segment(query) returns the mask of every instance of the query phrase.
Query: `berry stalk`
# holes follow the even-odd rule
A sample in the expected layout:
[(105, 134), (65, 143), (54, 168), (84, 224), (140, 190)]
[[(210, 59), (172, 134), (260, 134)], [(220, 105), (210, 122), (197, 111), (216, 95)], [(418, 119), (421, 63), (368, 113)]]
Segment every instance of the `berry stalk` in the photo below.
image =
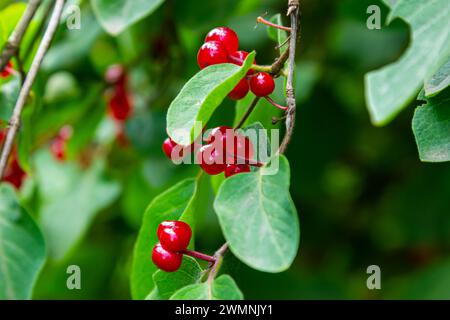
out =
[(191, 250), (185, 250), (181, 253), (190, 256), (194, 258), (200, 259), (209, 262), (214, 263), (216, 262), (216, 258), (212, 256), (195, 251)]
[(291, 28), (290, 27), (286, 27), (281, 25), (275, 24), (267, 20), (260, 16), (256, 18), (258, 23), (262, 23), (268, 26), (282, 30), (289, 32), (291, 32)]

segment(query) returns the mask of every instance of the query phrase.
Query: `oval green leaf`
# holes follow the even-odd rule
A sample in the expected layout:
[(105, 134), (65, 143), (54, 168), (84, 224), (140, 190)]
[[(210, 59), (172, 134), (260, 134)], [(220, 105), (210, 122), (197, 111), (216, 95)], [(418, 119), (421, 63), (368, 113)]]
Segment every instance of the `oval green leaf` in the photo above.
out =
[(169, 300), (243, 300), (243, 294), (237, 286), (235, 282), (230, 276), (226, 275), (222, 275), (214, 280), (211, 289), (209, 286), (208, 282), (186, 286), (175, 293)]
[(72, 162), (58, 163), (47, 150), (43, 150), (36, 153), (34, 161), (36, 172), (36, 180), (39, 187), (41, 205), (39, 221), (48, 246), (49, 256), (54, 260), (62, 260), (79, 241), (87, 231), (92, 222), (98, 213), (112, 203), (120, 193), (120, 187), (118, 183), (105, 176), (105, 162), (100, 159), (96, 160), (89, 169), (84, 170)]
[(99, 22), (107, 32), (113, 35), (118, 35), (128, 27), (152, 13), (155, 10), (165, 1), (163, 0), (145, 0), (123, 1), (99, 0), (91, 0), (91, 4)]
[[(203, 126), (209, 120), (213, 113), (235, 86), (242, 79), (253, 64), (255, 53), (250, 53), (241, 67), (236, 65), (227, 63), (210, 66), (202, 70), (189, 80), (175, 99), (170, 105), (167, 116), (167, 132), (172, 139), (179, 144), (184, 145), (190, 145), (194, 138), (194, 127), (196, 122), (202, 122)], [(201, 134), (202, 127), (200, 127), (198, 134)]]
[(286, 270), (292, 263), (297, 253), (300, 233), (297, 212), (289, 193), (290, 175), (289, 163), (284, 156), (273, 158), (272, 163), (257, 172), (236, 175), (228, 179), (223, 183), (214, 203), (214, 207), (219, 219), (224, 235), (230, 246), (231, 251), (243, 262), (255, 269), (267, 272), (280, 272)]
[(135, 246), (131, 276), (131, 288), (133, 299), (145, 299), (154, 287), (152, 276), (157, 270), (151, 259), (151, 253), (154, 246), (158, 241), (156, 234), (157, 227), (163, 220), (182, 220), (188, 222), (194, 229), (194, 213), (196, 204), (197, 186), (195, 179), (186, 179), (154, 198), (146, 210)]
[(25, 210), (19, 204), (14, 191), (9, 185), (4, 184), (0, 186), (0, 300), (30, 299), (35, 281), (44, 263), (46, 254), (43, 236), (35, 223)]
[(151, 293), (147, 296), (146, 300), (167, 300), (177, 291), (182, 288), (199, 282), (203, 274), (203, 271), (198, 263), (195, 259), (185, 255), (180, 269), (175, 272), (168, 273), (161, 270), (156, 271), (153, 275), (153, 281), (155, 286)]
[(446, 62), (450, 53), (450, 42), (449, 23), (450, 5), (448, 0), (425, 1), (421, 0), (398, 0), (394, 2), (383, 0), (392, 8), (388, 19), (388, 23), (398, 16), (411, 26), (411, 42), (410, 46), (399, 60), (378, 70), (368, 73), (365, 78), (366, 98), (372, 122), (377, 125), (384, 125), (391, 120), (416, 97), (417, 93), (423, 85), (426, 79), (436, 73), (442, 64)]

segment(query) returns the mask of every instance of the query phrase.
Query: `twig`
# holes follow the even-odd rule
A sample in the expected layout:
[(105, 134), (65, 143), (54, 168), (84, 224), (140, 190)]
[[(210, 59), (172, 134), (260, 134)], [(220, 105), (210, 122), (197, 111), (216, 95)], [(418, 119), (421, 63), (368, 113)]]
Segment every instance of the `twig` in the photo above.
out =
[(287, 111), (285, 110), (289, 109), (285, 106), (283, 106), (277, 103), (271, 98), (268, 96), (266, 96), (265, 99), (271, 104), (277, 108), (281, 110)]
[(260, 99), (260, 97), (255, 97), (244, 115), (236, 126), (235, 129), (238, 129), (242, 127), (245, 122), (249, 117), (257, 105)]
[(258, 17), (257, 18), (257, 23), (262, 23), (267, 25), (268, 26), (282, 30), (289, 32), (291, 32), (291, 28), (276, 24), (269, 21), (260, 16)]
[(4, 47), (0, 56), (0, 70), (3, 70), (7, 64), (16, 53), (20, 46), (22, 39), (30, 24), (37, 10), (41, 3), (41, 0), (30, 0), (30, 1), (24, 13), (16, 27), (14, 31), (13, 31)]
[(277, 46), (274, 48), (278, 50), (280, 49), (285, 45), (289, 43), (290, 41), (291, 36), (289, 35), (282, 43), (277, 45)]
[(288, 14), (291, 20), (291, 34), (289, 55), (288, 70), (287, 82), (286, 87), (286, 97), (287, 105), (288, 109), (286, 115), (286, 133), (281, 144), (279, 149), (279, 153), (282, 154), (286, 151), (288, 145), (291, 140), (293, 133), (295, 125), (296, 104), (295, 95), (293, 84), (295, 64), (296, 45), (297, 41), (298, 34), (299, 18), (298, 20), (299, 12), (299, 0), (289, 0)]
[(215, 257), (210, 256), (193, 250), (184, 250), (182, 253), (184, 254), (192, 257), (195, 258), (210, 262), (210, 263), (214, 263), (216, 261)]
[(269, 73), (273, 75), (278, 75), (281, 71), (283, 67), (289, 56), (289, 48), (282, 53), (282, 55), (271, 65), (266, 66), (254, 65), (250, 68), (258, 72), (265, 72)]
[(42, 39), (27, 76), (23, 85), (20, 91), (19, 96), (13, 111), (13, 114), (10, 120), (7, 135), (0, 159), (0, 179), (3, 177), (9, 156), (11, 152), (16, 134), (19, 127), (21, 115), (23, 109), (37, 75), (41, 64), (54, 36), (57, 29), (64, 5), (66, 0), (57, 0), (47, 29)]
[(34, 45), (38, 40), (39, 37), (42, 33), (45, 28), (49, 15), (50, 17), (55, 0), (49, 0), (46, 8), (45, 9), (40, 22), (39, 26), (35, 32), (32, 37), (32, 40), (26, 49), (24, 54), (23, 56), (23, 60), (26, 61), (32, 52)]
[(15, 61), (16, 59), (19, 74), (20, 74), (21, 80), (22, 86), (25, 80), (26, 76), (26, 75), (23, 64), (23, 62), (20, 56), (20, 52), (18, 49), (15, 55)]
[(207, 281), (208, 287), (208, 295), (211, 300), (212, 296), (212, 290), (213, 282), (217, 274), (224, 255), (228, 249), (228, 243), (226, 243), (214, 254), (215, 260), (209, 272)]

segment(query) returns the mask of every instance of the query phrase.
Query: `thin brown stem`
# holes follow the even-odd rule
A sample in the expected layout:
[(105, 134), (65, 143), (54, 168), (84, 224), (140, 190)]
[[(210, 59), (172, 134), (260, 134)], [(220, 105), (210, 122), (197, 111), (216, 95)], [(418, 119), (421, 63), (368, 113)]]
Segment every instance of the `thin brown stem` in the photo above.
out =
[(271, 27), (286, 31), (291, 32), (291, 28), (276, 24), (269, 21), (260, 16), (256, 18), (258, 23), (262, 23), (270, 27)]
[(49, 23), (30, 68), (29, 72), (26, 77), (25, 81), (20, 91), (18, 99), (13, 110), (13, 114), (9, 122), (9, 127), (3, 149), (0, 158), (0, 180), (3, 176), (7, 165), (8, 159), (13, 147), (14, 142), (20, 123), (21, 114), (26, 102), (42, 62), (56, 32), (65, 2), (65, 0), (57, 0)]
[(290, 42), (290, 36), (291, 38), (290, 34), (282, 43), (277, 45), (277, 46), (274, 48), (278, 50), (280, 49), (284, 46)]
[(213, 263), (216, 261), (215, 257), (204, 254), (203, 253), (191, 250), (186, 250), (182, 252), (182, 253), (189, 256), (209, 262)]
[(20, 75), (22, 84), (22, 86), (25, 80), (26, 76), (26, 74), (24, 68), (22, 59), (21, 59), (19, 50), (18, 49), (15, 55), (15, 59), (17, 63), (18, 71)]
[(35, 32), (32, 37), (32, 40), (26, 49), (24, 54), (23, 55), (23, 60), (26, 61), (32, 52), (35, 43), (38, 41), (39, 37), (42, 33), (46, 26), (47, 22), (48, 19), (52, 11), (52, 9), (54, 5), (55, 0), (49, 0), (47, 5), (41, 18), (41, 20), (39, 26)]
[(242, 127), (253, 111), (256, 107), (260, 99), (260, 97), (255, 97), (244, 115), (243, 116), (239, 122), (235, 127), (234, 129), (238, 129)]
[(271, 65), (266, 66), (256, 65), (252, 65), (251, 69), (258, 72), (266, 72), (272, 75), (278, 75), (282, 71), (283, 67), (289, 56), (289, 49), (288, 49), (283, 52), (281, 56), (279, 56), (275, 62)]
[(0, 70), (3, 70), (12, 57), (15, 56), (19, 48), (24, 35), (26, 32), (37, 10), (41, 3), (41, 0), (30, 0), (28, 5), (23, 15), (17, 25), (15, 29), (10, 36), (4, 47), (0, 56)]
[(215, 260), (215, 261), (211, 267), (210, 271), (209, 272), (207, 281), (208, 287), (208, 295), (211, 300), (212, 296), (212, 288), (215, 277), (216, 277), (223, 259), (223, 257), (228, 249), (228, 243), (226, 243), (220, 247), (218, 251), (217, 250), (214, 256)]
[(294, 88), (293, 84), (294, 78), (295, 63), (296, 45), (298, 36), (299, 20), (299, 0), (289, 0), (288, 16), (290, 16), (291, 24), (291, 34), (289, 55), (288, 68), (288, 72), (286, 88), (286, 97), (287, 105), (288, 109), (286, 113), (286, 133), (280, 146), (279, 151), (280, 154), (283, 154), (286, 150), (292, 138), (295, 126), (296, 104)]
[(285, 106), (283, 106), (277, 103), (271, 98), (268, 96), (266, 96), (265, 99), (271, 104), (277, 108), (281, 110), (287, 111), (287, 107)]

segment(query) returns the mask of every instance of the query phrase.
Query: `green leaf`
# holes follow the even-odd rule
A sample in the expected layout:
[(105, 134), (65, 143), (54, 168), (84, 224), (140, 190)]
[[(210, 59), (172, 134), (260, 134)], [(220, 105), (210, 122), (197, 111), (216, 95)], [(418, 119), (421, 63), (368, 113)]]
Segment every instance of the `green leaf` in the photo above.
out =
[(399, 0), (391, 5), (390, 21), (397, 17), (401, 18), (411, 25), (412, 33), (412, 44), (398, 61), (373, 72), (368, 73), (365, 80), (367, 101), (373, 124), (384, 125), (393, 118), (416, 97), (417, 93), (428, 77), (432, 76), (447, 59), (450, 54), (450, 22), (448, 18), (450, 14), (450, 3), (446, 0), (427, 1), (417, 0)]
[(224, 235), (230, 246), (231, 251), (243, 262), (255, 269), (268, 272), (280, 272), (289, 268), (297, 253), (299, 242), (299, 224), (296, 209), (289, 194), (290, 174), (289, 163), (284, 156), (273, 158), (272, 163), (256, 172), (239, 174), (227, 179), (223, 184), (215, 200), (214, 205)]
[(184, 255), (182, 265), (178, 271), (168, 273), (161, 270), (156, 271), (153, 275), (153, 280), (155, 287), (145, 300), (167, 300), (178, 290), (186, 286), (198, 283), (203, 275), (203, 271), (198, 263), (195, 259)]
[(190, 224), (191, 228), (195, 231), (195, 209), (198, 189), (195, 179), (186, 179), (166, 191), (153, 199), (144, 214), (143, 220), (135, 246), (131, 276), (131, 288), (133, 299), (144, 299), (154, 287), (152, 276), (157, 269), (151, 259), (151, 253), (154, 246), (158, 241), (156, 234), (157, 227), (162, 221), (169, 220), (182, 220)]
[(119, 194), (120, 186), (115, 182), (108, 179), (104, 176), (104, 164), (100, 159), (93, 163), (90, 168), (84, 171), (76, 164), (68, 162), (63, 164), (57, 163), (47, 151), (43, 151), (36, 154), (35, 160), (36, 178), (39, 188), (42, 205), (40, 212), (40, 223), (49, 248), (49, 256), (56, 260), (60, 260), (65, 257), (69, 250), (80, 240), (99, 211), (111, 204)]
[[(96, 40), (102, 32), (102, 30), (92, 13), (86, 11), (82, 11), (81, 16), (81, 24), (82, 28), (78, 30), (76, 29), (70, 30), (62, 40), (52, 45), (43, 62), (42, 67), (46, 72), (58, 71), (72, 67), (82, 60), (82, 59), (87, 57)], [(89, 33), (85, 31), (89, 29)]]
[(42, 235), (35, 223), (26, 211), (20, 205), (17, 199), (14, 190), (8, 185), (4, 184), (0, 186), (0, 300), (11, 299), (30, 299), (35, 281), (45, 261), (45, 243)]
[(412, 126), (419, 152), (420, 160), (428, 162), (439, 162), (450, 161), (450, 95), (448, 91), (446, 94), (441, 94), (433, 98), (428, 98), (427, 103), (417, 108), (413, 118)]
[(99, 0), (91, 0), (91, 4), (99, 22), (107, 32), (113, 35), (117, 35), (133, 24), (149, 15), (161, 5), (165, 0), (145, 0), (123, 1)]
[(237, 286), (235, 282), (230, 276), (226, 275), (222, 275), (214, 280), (211, 289), (207, 282), (199, 284), (190, 285), (183, 288), (177, 291), (169, 300), (243, 300), (243, 294)]
[[(194, 127), (196, 121), (200, 121), (204, 126), (210, 118), (215, 110), (235, 86), (245, 75), (250, 68), (254, 60), (255, 52), (250, 53), (241, 67), (228, 63), (209, 66), (198, 73), (186, 83), (179, 94), (171, 104), (168, 111), (167, 118), (167, 132), (172, 139), (179, 144), (184, 145), (190, 145), (195, 138)], [(197, 134), (201, 134), (201, 129)]]
[(430, 97), (434, 96), (442, 91), (447, 88), (450, 84), (450, 60), (448, 60), (429, 81), (426, 82), (424, 87), (425, 91), (425, 96)]
[(220, 187), (225, 180), (225, 176), (224, 173), (221, 173), (221, 174), (210, 176), (210, 178), (211, 186), (214, 192), (214, 194), (217, 194), (220, 188)]
[(26, 4), (22, 3), (16, 3), (10, 5), (6, 8), (0, 12), (0, 47), (4, 48), (3, 47), (12, 32), (23, 14), (26, 8)]
[[(269, 38), (277, 42), (278, 46), (284, 43), (283, 47), (280, 48), (280, 51), (283, 52), (288, 48), (288, 44), (285, 43), (286, 40), (288, 36), (286, 31), (280, 29), (269, 27), (268, 26), (267, 30)], [(279, 13), (271, 17), (269, 21), (275, 24), (279, 25), (283, 25), (282, 17), (280, 13)]]
[(0, 120), (9, 121), (13, 111), (16, 101), (18, 97), (21, 85), (19, 77), (15, 77), (6, 83), (1, 85), (0, 90)]

